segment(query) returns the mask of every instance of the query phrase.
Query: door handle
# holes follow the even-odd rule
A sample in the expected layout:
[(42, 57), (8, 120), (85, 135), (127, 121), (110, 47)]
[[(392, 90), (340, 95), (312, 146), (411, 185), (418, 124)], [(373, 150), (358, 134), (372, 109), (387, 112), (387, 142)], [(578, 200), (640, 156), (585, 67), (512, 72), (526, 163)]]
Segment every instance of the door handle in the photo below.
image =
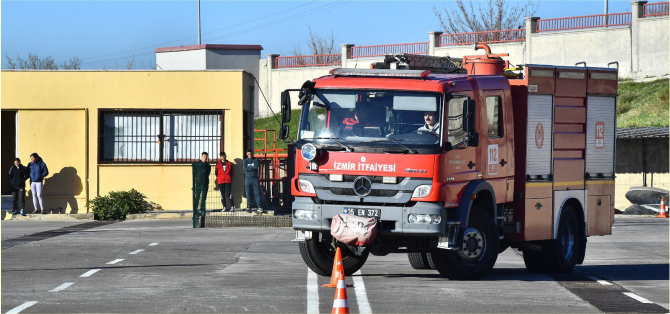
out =
[(503, 166), (507, 164), (508, 162), (503, 159), (504, 160), (501, 160), (500, 164)]

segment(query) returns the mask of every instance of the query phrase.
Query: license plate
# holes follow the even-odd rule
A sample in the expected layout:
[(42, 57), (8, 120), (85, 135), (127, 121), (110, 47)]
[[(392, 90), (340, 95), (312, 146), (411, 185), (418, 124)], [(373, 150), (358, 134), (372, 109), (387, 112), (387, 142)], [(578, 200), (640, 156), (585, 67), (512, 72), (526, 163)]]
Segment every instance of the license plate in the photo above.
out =
[(380, 209), (362, 208), (344, 208), (344, 214), (352, 214), (360, 217), (373, 218), (380, 218), (381, 211)]

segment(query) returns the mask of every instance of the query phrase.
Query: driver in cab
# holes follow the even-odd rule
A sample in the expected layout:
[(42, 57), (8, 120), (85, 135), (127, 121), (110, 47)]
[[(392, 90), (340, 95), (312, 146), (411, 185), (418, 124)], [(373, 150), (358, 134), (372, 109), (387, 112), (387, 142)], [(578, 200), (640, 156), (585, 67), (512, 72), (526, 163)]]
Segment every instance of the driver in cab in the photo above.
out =
[(437, 115), (437, 112), (433, 111), (428, 111), (424, 112), (424, 118), (425, 124), (416, 131), (421, 132), (429, 132), (434, 134), (439, 135), (440, 129), (439, 131), (440, 125)]

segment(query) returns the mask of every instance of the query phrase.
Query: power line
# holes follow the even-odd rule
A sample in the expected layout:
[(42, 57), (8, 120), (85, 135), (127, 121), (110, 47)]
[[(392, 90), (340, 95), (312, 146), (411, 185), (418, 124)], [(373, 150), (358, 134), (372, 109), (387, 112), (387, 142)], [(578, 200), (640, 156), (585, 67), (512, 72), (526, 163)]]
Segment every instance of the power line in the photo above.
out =
[[(192, 39), (197, 36), (191, 36), (189, 37), (183, 38), (161, 43), (129, 50), (99, 56), (93, 57), (82, 58), (82, 60), (94, 59), (116, 55), (135, 51), (139, 50), (146, 49), (182, 41), (189, 39)], [(277, 15), (286, 12), (311, 4), (318, 1), (313, 1), (307, 3), (278, 12), (268, 15), (252, 20), (241, 23), (231, 26), (215, 30), (208, 32), (202, 34), (205, 35), (236, 27)], [(96, 62), (101, 62), (100, 60)]]
[(211, 38), (207, 40), (214, 40), (218, 39), (231, 37), (237, 35), (253, 31), (270, 26), (282, 23), (296, 18), (301, 17), (308, 15), (328, 9), (334, 8), (335, 7), (346, 3), (352, 1), (351, 0), (347, 1), (343, 1), (329, 4), (324, 6), (308, 12), (304, 12), (278, 20), (250, 28), (231, 33)]
[[(338, 6), (346, 3), (352, 1), (346, 1), (331, 3), (325, 5), (309, 11), (300, 13), (277, 20), (235, 32), (212, 38), (208, 39), (208, 41), (214, 40), (222, 38), (226, 38), (246, 33), (267, 27), (283, 23), (290, 20), (308, 15)], [(99, 63), (118, 60), (128, 58), (133, 56), (126, 56), (100, 61), (93, 61), (82, 63), (82, 65), (87, 64)], [(149, 52), (141, 54), (134, 56), (141, 56), (155, 53), (153, 52)], [(146, 48), (150, 48), (155, 46), (144, 47)]]

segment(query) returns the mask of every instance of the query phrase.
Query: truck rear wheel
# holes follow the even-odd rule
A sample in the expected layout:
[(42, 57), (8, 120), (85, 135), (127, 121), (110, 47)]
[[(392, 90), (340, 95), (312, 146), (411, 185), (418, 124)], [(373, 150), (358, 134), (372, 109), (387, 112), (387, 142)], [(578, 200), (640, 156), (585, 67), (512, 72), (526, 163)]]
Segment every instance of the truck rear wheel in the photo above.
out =
[(560, 218), (557, 233), (557, 238), (546, 242), (543, 246), (542, 252), (545, 263), (546, 271), (550, 273), (559, 273), (564, 274), (571, 273), (575, 266), (581, 247), (580, 234), (579, 225), (573, 209), (565, 205)]
[[(299, 243), (301, 255), (306, 265), (317, 274), (323, 276), (331, 276), (334, 261), (335, 251), (331, 244), (331, 235), (325, 236), (321, 233), (314, 232), (314, 238)], [(350, 276), (361, 268), (366, 261), (369, 255), (369, 251), (365, 251), (361, 256), (357, 256), (345, 246), (341, 248), (343, 268), (346, 276)]]
[(429, 253), (408, 253), (408, 258), (411, 265), (414, 269), (436, 269), (433, 267), (431, 267), (432, 262), (431, 264)]
[(434, 249), (430, 254), (432, 260), (440, 274), (452, 280), (475, 280), (480, 279), (490, 272), (496, 262), (498, 254), (498, 244), (499, 240), (495, 225), (492, 220), (492, 217), (479, 207), (472, 206), (468, 226), (464, 231), (463, 244), (461, 249), (457, 250), (450, 250)]
[(528, 271), (532, 273), (556, 273), (563, 274), (572, 272), (576, 264), (579, 252), (583, 243), (580, 239), (580, 231), (578, 225), (576, 216), (573, 209), (566, 206), (563, 209), (560, 219), (556, 239), (541, 241), (542, 251), (540, 252), (524, 250), (523, 254), (524, 262)]

